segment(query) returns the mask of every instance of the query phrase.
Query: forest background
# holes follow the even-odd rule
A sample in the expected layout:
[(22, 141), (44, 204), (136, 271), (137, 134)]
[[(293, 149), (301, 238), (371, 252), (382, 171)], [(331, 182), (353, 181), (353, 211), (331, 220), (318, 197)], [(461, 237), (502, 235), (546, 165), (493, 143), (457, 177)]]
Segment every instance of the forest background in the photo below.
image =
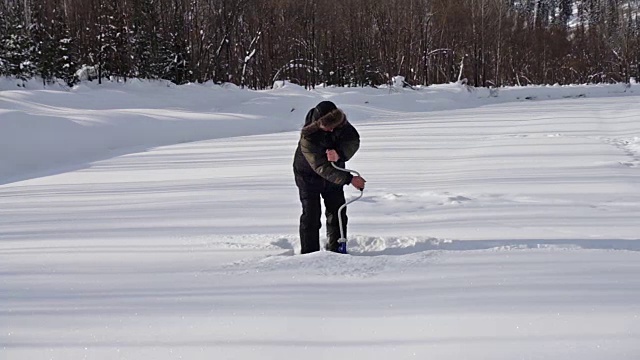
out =
[(130, 78), (163, 79), (179, 84), (194, 82), (232, 83), (254, 89), (270, 88), (275, 81), (285, 79), (309, 88), (321, 85), (352, 86), (375, 86), (391, 83), (394, 76), (403, 76), (407, 86), (424, 85), (462, 81), (471, 86), (488, 87), (540, 84), (629, 83), (640, 77), (640, 37), (639, 0), (271, 0), (0, 0), (0, 75), (25, 80), (38, 77), (45, 84), (60, 82), (72, 85), (80, 80), (125, 81)]

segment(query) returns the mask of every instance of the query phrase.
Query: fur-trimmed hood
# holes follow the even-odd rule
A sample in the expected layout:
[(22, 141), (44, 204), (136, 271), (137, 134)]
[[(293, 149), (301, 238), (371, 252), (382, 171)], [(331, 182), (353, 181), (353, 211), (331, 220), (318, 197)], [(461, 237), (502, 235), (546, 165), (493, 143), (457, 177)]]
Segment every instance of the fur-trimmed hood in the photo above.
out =
[(344, 126), (344, 124), (348, 123), (346, 116), (342, 110), (338, 109), (334, 109), (325, 115), (314, 121), (302, 129), (301, 134), (304, 136), (308, 136), (319, 131), (321, 131), (320, 126), (329, 127)]

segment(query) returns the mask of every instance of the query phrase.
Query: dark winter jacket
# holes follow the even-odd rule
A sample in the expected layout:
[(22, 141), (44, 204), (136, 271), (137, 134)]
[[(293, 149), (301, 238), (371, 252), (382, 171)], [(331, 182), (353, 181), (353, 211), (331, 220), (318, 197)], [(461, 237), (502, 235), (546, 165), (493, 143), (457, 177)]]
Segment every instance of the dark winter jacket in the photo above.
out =
[[(294, 158), (294, 171), (297, 185), (302, 188), (322, 186), (325, 181), (338, 186), (342, 186), (350, 183), (353, 176), (346, 172), (335, 169), (327, 159), (326, 150), (335, 149), (341, 159), (335, 164), (340, 167), (345, 167), (345, 162), (352, 158), (359, 148), (360, 142), (359, 135), (355, 128), (348, 122), (343, 112), (336, 109), (323, 114), (316, 108), (309, 111), (305, 122), (306, 126), (302, 129), (300, 138)], [(324, 131), (320, 128), (320, 124), (327, 126), (340, 125), (331, 132)]]

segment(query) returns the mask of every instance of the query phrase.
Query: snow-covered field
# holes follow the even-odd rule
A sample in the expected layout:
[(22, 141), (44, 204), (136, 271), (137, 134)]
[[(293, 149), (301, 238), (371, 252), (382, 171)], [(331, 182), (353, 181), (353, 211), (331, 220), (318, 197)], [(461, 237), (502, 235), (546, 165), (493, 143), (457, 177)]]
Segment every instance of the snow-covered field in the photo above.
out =
[[(456, 84), (416, 90), (322, 89), (307, 91), (291, 85), (260, 92), (206, 85), (172, 86), (136, 82), (128, 85), (81, 86), (71, 90), (0, 90), (0, 359), (489, 359), (640, 359), (640, 87), (614, 86), (541, 87), (470, 91)], [(290, 164), (306, 110), (325, 98), (342, 106), (363, 137), (361, 150), (349, 164), (368, 180), (363, 199), (350, 207), (350, 256), (324, 252), (298, 256), (297, 226), (300, 209)]]

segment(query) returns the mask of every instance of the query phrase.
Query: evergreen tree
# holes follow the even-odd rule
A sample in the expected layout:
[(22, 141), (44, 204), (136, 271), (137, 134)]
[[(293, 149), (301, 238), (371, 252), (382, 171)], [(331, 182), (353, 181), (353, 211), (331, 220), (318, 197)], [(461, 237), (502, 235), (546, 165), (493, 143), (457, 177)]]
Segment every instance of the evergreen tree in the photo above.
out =
[(0, 1), (0, 76), (8, 76), (8, 66), (6, 58), (6, 46), (8, 31), (7, 26), (6, 9), (6, 5), (4, 1)]
[(55, 19), (53, 23), (52, 32), (55, 36), (52, 40), (55, 47), (54, 56), (54, 70), (53, 74), (55, 78), (63, 80), (67, 85), (72, 86), (77, 82), (76, 74), (77, 68), (75, 46), (74, 40), (61, 10), (55, 10)]
[(15, 77), (24, 81), (30, 79), (36, 71), (34, 64), (32, 61), (33, 57), (34, 45), (30, 38), (25, 19), (24, 9), (20, 3), (9, 3), (5, 20), (5, 28), (3, 40), (4, 46), (4, 64), (6, 75)]
[(113, 41), (113, 50), (110, 69), (113, 75), (126, 81), (132, 74), (132, 60), (133, 28), (131, 24), (130, 14), (126, 5), (126, 1), (113, 1), (114, 16), (112, 16), (111, 21), (112, 29), (115, 34)]
[(190, 81), (189, 70), (190, 47), (187, 41), (187, 35), (185, 31), (185, 23), (184, 19), (185, 13), (182, 1), (174, 0), (174, 12), (172, 25), (168, 34), (163, 40), (165, 44), (161, 47), (162, 57), (163, 71), (162, 78), (169, 80), (177, 84), (183, 84)]
[(161, 29), (155, 0), (141, 0), (134, 2), (133, 15), (133, 26), (132, 45), (134, 58), (133, 61), (133, 74), (139, 77), (149, 79), (156, 79), (160, 77), (161, 71), (161, 67), (159, 64), (159, 58), (161, 42)]
[(98, 80), (100, 84), (103, 78), (108, 78), (111, 76), (114, 69), (114, 61), (116, 50), (116, 38), (117, 34), (116, 27), (114, 24), (114, 18), (115, 8), (112, 0), (100, 0), (99, 2), (98, 17), (96, 27), (98, 31), (97, 36), (97, 64)]
[(45, 12), (44, 3), (40, 1), (35, 1), (31, 3), (31, 23), (29, 26), (29, 32), (33, 46), (33, 50), (31, 53), (31, 61), (34, 66), (36, 75), (41, 77), (44, 85), (54, 82), (54, 73), (56, 72), (55, 55), (55, 43), (53, 37), (56, 35), (46, 26), (51, 26), (52, 20), (48, 18), (48, 14)]
[(567, 27), (570, 19), (573, 14), (573, 0), (560, 0), (558, 4), (558, 8), (559, 12), (558, 17), (558, 23), (563, 27)]

